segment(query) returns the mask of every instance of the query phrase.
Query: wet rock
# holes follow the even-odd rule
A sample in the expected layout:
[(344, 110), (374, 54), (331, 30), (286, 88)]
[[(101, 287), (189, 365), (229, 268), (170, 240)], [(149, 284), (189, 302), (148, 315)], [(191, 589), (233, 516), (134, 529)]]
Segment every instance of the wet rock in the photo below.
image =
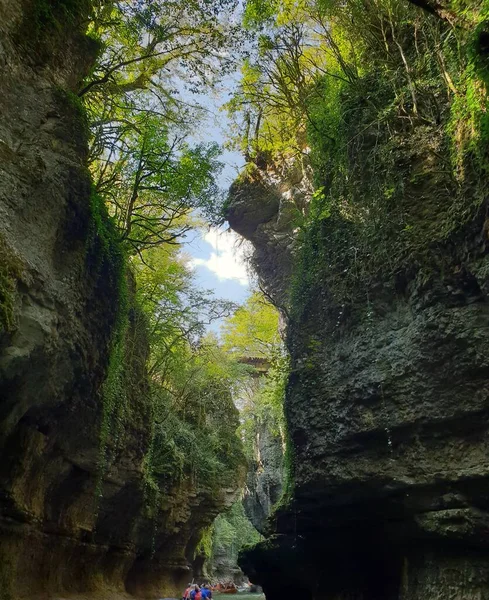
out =
[(283, 453), (282, 440), (279, 435), (274, 435), (264, 423), (258, 432), (255, 453), (255, 459), (250, 463), (247, 478), (243, 503), (246, 514), (256, 529), (262, 534), (266, 531), (267, 520), (271, 513), (273, 507), (279, 500), (282, 493), (284, 460)]

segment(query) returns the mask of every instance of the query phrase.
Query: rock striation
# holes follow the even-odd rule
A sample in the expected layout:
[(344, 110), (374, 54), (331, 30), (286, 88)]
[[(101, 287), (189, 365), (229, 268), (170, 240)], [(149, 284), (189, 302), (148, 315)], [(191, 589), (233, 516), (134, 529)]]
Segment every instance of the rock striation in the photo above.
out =
[[(0, 0), (0, 68), (2, 76), (0, 99), (0, 463), (0, 599), (38, 597), (43, 594), (129, 592), (142, 596), (176, 596), (189, 577), (189, 566), (202, 531), (222, 508), (234, 502), (236, 490), (196, 489), (190, 482), (170, 484), (156, 509), (150, 501), (145, 480), (145, 461), (151, 438), (150, 407), (146, 395), (145, 361), (148, 351), (144, 325), (131, 301), (131, 283), (128, 279), (129, 299), (125, 317), (128, 323), (125, 340), (134, 350), (123, 366), (135, 384), (127, 391), (124, 428), (110, 420), (102, 395), (114, 336), (120, 317), (120, 262), (104, 240), (104, 218), (92, 200), (90, 178), (85, 165), (87, 156), (87, 127), (75, 92), (80, 81), (89, 70), (98, 49), (77, 24), (85, 20), (89, 2), (72, 2), (77, 17), (66, 21), (62, 31), (39, 22), (38, 1)], [(64, 3), (45, 1), (47, 10), (62, 10)], [(103, 426), (111, 428), (101, 447)]]
[(251, 243), (253, 247), (251, 263), (258, 274), (263, 288), (271, 297), (278, 308), (286, 310), (288, 294), (288, 282), (291, 275), (296, 243), (295, 232), (307, 212), (308, 202), (312, 193), (310, 177), (310, 167), (305, 156), (303, 163), (299, 165), (292, 161), (285, 161), (282, 167), (278, 168), (275, 164), (265, 169), (255, 168), (251, 174), (244, 175), (231, 185), (226, 216), (230, 227)]
[(255, 447), (255, 458), (250, 464), (248, 470), (243, 501), (245, 512), (252, 524), (261, 534), (265, 533), (267, 519), (271, 515), (273, 507), (279, 500), (282, 495), (284, 462), (283, 450), (281, 437), (272, 433), (265, 422), (259, 426)]

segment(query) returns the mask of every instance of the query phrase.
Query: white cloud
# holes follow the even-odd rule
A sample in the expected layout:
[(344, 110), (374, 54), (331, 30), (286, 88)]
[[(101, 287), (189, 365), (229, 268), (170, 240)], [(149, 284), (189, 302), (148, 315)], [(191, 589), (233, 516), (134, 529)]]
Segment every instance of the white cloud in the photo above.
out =
[(213, 228), (203, 236), (204, 240), (211, 245), (213, 249), (209, 259), (193, 258), (191, 262), (192, 266), (204, 266), (216, 275), (220, 280), (231, 279), (237, 280), (241, 285), (246, 286), (250, 284), (247, 269), (244, 251), (245, 250), (240, 238), (232, 231), (223, 232), (216, 228)]

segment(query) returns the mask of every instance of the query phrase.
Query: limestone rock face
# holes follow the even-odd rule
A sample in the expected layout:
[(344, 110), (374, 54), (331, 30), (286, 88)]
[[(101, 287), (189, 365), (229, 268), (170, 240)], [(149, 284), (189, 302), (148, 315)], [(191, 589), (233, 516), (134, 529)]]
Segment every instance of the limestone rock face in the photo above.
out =
[(261, 284), (279, 308), (286, 311), (288, 302), (288, 286), (296, 244), (296, 231), (306, 212), (311, 193), (310, 172), (307, 166), (298, 167), (294, 164), (285, 163), (280, 169), (275, 166), (266, 170), (257, 170), (251, 175), (245, 176), (232, 185), (229, 192), (229, 202), (226, 216), (232, 229), (253, 244), (253, 254), (251, 261), (260, 279)]
[(273, 507), (279, 500), (282, 492), (283, 476), (283, 454), (282, 441), (280, 437), (272, 434), (265, 425), (260, 428), (257, 438), (255, 459), (250, 465), (247, 477), (243, 503), (246, 514), (256, 529), (261, 533), (265, 533), (267, 520), (271, 513)]
[(268, 529), (276, 534), (243, 556), (241, 566), (252, 580), (263, 585), (269, 599), (287, 592), (310, 598), (370, 600), (436, 600), (448, 597), (468, 599), (489, 598), (489, 343), (486, 333), (489, 322), (489, 305), (487, 301), (486, 240), (481, 241), (482, 222), (469, 231), (466, 269), (461, 271), (458, 257), (453, 260), (452, 273), (423, 286), (414, 279), (403, 293), (370, 295), (370, 312), (347, 313), (332, 303), (326, 289), (313, 298), (304, 298), (303, 316), (289, 321), (287, 339), (293, 362), (285, 406), (292, 446), (294, 491), (287, 508), (280, 511)]
[(244, 574), (237, 564), (235, 554), (230, 553), (229, 548), (222, 551), (218, 550), (212, 559), (212, 580), (215, 580), (223, 582), (232, 582), (239, 586), (243, 584), (245, 578)]
[[(374, 305), (375, 317), (336, 327), (337, 321), (327, 319), (327, 304), (309, 305), (303, 320), (290, 326), (289, 337), (293, 360), (286, 407), (290, 434), (293, 441), (295, 490), (289, 508), (280, 513), (272, 529), (285, 536), (276, 542), (283, 552), (283, 544), (295, 556), (279, 566), (281, 582), (293, 572), (291, 585), (302, 587), (314, 596), (340, 598), (346, 589), (352, 598), (441, 598), (455, 588), (466, 598), (489, 597), (487, 566), (483, 568), (478, 554), (489, 552), (487, 533), (489, 470), (487, 454), (488, 402), (488, 344), (484, 333), (489, 316), (488, 304), (477, 286), (459, 292), (454, 300), (453, 291), (443, 294), (441, 284), (435, 295), (422, 296), (415, 290), (408, 296), (394, 298), (389, 307)], [(325, 588), (316, 591), (310, 582), (320, 586), (325, 579)], [(463, 581), (469, 579), (472, 583), (462, 592)], [(326, 557), (326, 565), (318, 563), (317, 556)]]
[(95, 229), (90, 198), (90, 180), (85, 166), (87, 151), (87, 130), (74, 92), (95, 57), (96, 47), (74, 26), (67, 25), (61, 34), (38, 41), (38, 25), (32, 17), (35, 1), (0, 0), (0, 309), (0, 597), (4, 600), (48, 594), (125, 590), (139, 595), (176, 596), (189, 577), (189, 565), (202, 528), (209, 525), (222, 507), (233, 503), (236, 490), (212, 491), (181, 484), (170, 485), (156, 511), (152, 507), (144, 481), (144, 458), (151, 440), (150, 408), (146, 399), (145, 360), (148, 350), (143, 326), (135, 309), (129, 309), (126, 339), (136, 351), (124, 367), (139, 383), (127, 392), (126, 425), (118, 436), (111, 435), (101, 448), (101, 431), (105, 419), (101, 387), (106, 376), (119, 301), (118, 276), (113, 259), (102, 252), (100, 233)]

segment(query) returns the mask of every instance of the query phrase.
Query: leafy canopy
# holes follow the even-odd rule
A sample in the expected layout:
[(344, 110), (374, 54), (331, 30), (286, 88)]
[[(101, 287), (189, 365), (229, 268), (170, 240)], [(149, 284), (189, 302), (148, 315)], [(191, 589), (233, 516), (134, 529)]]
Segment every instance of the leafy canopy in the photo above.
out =
[(231, 317), (225, 321), (222, 328), (223, 348), (238, 358), (259, 358), (270, 359), (281, 345), (279, 333), (279, 314), (276, 308), (259, 292), (254, 292), (247, 300), (244, 305), (238, 308)]

